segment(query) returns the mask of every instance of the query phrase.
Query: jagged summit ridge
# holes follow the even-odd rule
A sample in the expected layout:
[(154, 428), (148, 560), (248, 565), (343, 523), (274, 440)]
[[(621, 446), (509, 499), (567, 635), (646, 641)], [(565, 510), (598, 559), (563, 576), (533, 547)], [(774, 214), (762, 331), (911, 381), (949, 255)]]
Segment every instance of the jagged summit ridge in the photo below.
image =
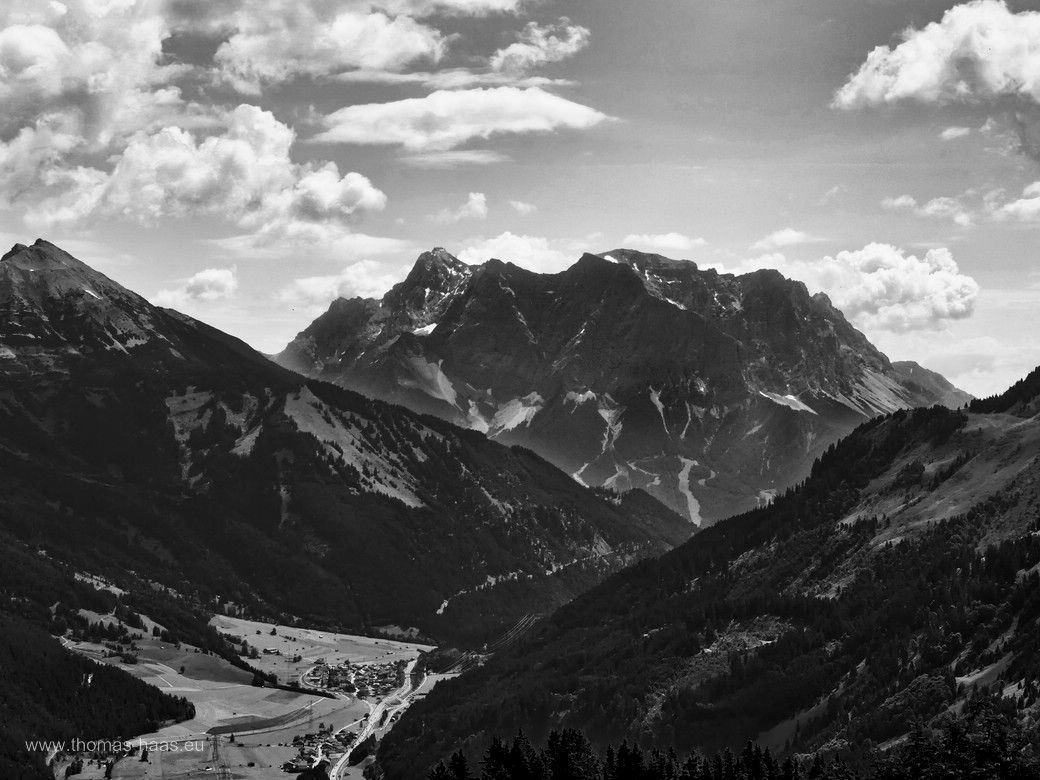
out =
[(501, 441), (531, 447), (586, 484), (622, 490), (640, 486), (698, 523), (759, 504), (801, 477), (826, 445), (868, 417), (906, 407), (967, 400), (923, 369), (914, 376), (897, 368), (823, 296), (811, 295), (804, 284), (769, 270), (736, 276), (698, 267), (695, 263), (627, 249), (584, 255), (568, 268), (556, 274), (540, 274), (498, 259), (470, 268), (440, 249), (422, 254), (406, 279), (380, 299), (332, 307), (275, 358), (283, 365), (480, 430)]

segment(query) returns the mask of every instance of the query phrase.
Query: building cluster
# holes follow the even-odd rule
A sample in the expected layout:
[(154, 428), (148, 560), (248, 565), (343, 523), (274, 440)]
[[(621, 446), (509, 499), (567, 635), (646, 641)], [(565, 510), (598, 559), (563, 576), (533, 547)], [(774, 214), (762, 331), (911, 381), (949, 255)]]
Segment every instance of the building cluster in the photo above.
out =
[(320, 758), (327, 758), (344, 753), (353, 743), (357, 736), (356, 732), (348, 730), (334, 732), (332, 724), (320, 723), (317, 731), (295, 736), (292, 745), (298, 749), (297, 755), (290, 761), (282, 765), (282, 770), (288, 773), (301, 772), (314, 766)]
[(400, 687), (404, 682), (406, 662), (398, 661), (382, 663), (362, 664), (346, 662), (339, 664), (327, 664), (324, 659), (318, 659), (317, 665), (303, 678), (306, 684), (313, 687), (352, 694), (359, 698), (381, 698)]

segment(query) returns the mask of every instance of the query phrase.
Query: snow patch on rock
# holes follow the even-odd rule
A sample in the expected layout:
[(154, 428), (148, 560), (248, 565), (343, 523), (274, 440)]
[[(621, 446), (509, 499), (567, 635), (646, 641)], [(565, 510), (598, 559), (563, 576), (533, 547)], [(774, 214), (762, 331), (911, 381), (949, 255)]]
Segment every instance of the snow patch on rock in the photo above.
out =
[(796, 411), (805, 412), (816, 415), (818, 413), (795, 396), (790, 394), (782, 395), (766, 391), (759, 391), (760, 395), (780, 405), (788, 407)]
[(494, 436), (506, 431), (512, 430), (522, 425), (529, 426), (531, 422), (544, 406), (544, 399), (535, 391), (523, 397), (511, 400), (499, 408), (490, 424), (490, 435)]
[(683, 464), (678, 474), (678, 485), (680, 493), (685, 497), (687, 503), (688, 517), (693, 524), (700, 526), (702, 521), (699, 502), (693, 494), (690, 487), (690, 474), (693, 467), (699, 463), (695, 460), (689, 459), (680, 456), (679, 460)]

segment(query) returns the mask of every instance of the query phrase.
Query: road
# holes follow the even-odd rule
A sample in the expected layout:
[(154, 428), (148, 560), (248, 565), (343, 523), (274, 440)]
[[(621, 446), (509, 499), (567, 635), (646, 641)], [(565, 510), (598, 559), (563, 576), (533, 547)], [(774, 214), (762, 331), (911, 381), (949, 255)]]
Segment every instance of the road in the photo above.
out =
[(304, 690), (313, 689), (313, 686), (306, 683), (304, 678), (308, 675), (315, 669), (317, 665), (312, 665), (299, 674), (297, 682), (299, 687)]
[[(379, 722), (386, 711), (388, 725), (392, 717), (408, 705), (410, 696), (419, 686), (413, 688), (411, 682), (411, 674), (418, 660), (417, 658), (408, 662), (404, 672), (404, 682), (401, 687), (384, 697), (374, 706), (370, 704), (370, 713), (368, 718), (364, 721), (364, 725), (352, 744), (330, 770), (329, 776), (330, 780), (340, 780), (342, 774), (347, 767), (348, 762), (353, 749), (370, 735), (379, 730)], [(393, 699), (399, 700), (393, 710), (387, 711), (388, 703)]]

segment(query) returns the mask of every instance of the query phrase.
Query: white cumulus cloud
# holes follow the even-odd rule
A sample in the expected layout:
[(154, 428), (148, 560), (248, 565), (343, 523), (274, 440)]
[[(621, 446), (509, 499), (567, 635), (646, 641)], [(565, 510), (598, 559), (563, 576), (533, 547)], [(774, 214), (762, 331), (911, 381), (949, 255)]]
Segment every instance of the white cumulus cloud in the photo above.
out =
[(189, 278), (176, 288), (160, 290), (152, 299), (152, 303), (159, 306), (178, 309), (190, 308), (193, 302), (210, 302), (229, 298), (233, 296), (238, 287), (237, 268), (210, 268), (200, 271)]
[(233, 225), (271, 235), (306, 232), (312, 225), (323, 231), (329, 223), (345, 225), (362, 212), (383, 209), (387, 197), (364, 176), (353, 172), (341, 176), (335, 163), (303, 164), (291, 162), (289, 155), (295, 132), (256, 106), (240, 105), (229, 114), (226, 132), (199, 140), (191, 133), (174, 126), (134, 137), (109, 171), (83, 167), (53, 169), (47, 176), (58, 193), (35, 204), (28, 218), (41, 224), (80, 223), (96, 217), (128, 218), (148, 225), (162, 218), (198, 215), (221, 217)]
[(556, 25), (541, 25), (530, 21), (518, 36), (518, 40), (506, 47), (495, 52), (490, 59), (490, 66), (494, 71), (521, 74), (548, 63), (559, 62), (572, 56), (588, 45), (591, 35), (587, 28), (577, 25), (571, 24), (569, 19), (562, 17)]
[(215, 61), (223, 77), (243, 92), (258, 92), (262, 84), (284, 82), (299, 76), (325, 77), (356, 69), (396, 72), (419, 60), (437, 63), (446, 51), (447, 42), (442, 33), (408, 16), (389, 17), (385, 13), (338, 9), (324, 3), (310, 3), (293, 1), (284, 3), (245, 3), (223, 23), (231, 27), (232, 32), (216, 51)]
[[(971, 207), (965, 203), (964, 197), (942, 196), (933, 198), (922, 203), (912, 196), (904, 194), (899, 196), (886, 198), (881, 201), (882, 208), (892, 211), (905, 211), (920, 217), (949, 220), (962, 227), (969, 227), (975, 222), (976, 215)], [(975, 193), (966, 193), (970, 195)]]
[(546, 133), (559, 129), (588, 129), (606, 120), (607, 116), (599, 111), (536, 88), (497, 87), (471, 90), (438, 90), (424, 97), (389, 102), (351, 105), (329, 114), (323, 121), (327, 129), (312, 140), (319, 142), (371, 145), (398, 145), (411, 152), (451, 150), (469, 141), (504, 134)]
[(74, 131), (83, 146), (100, 149), (116, 138), (184, 108), (179, 89), (168, 84), (180, 69), (161, 64), (163, 42), (170, 34), (161, 3), (151, 0), (134, 3), (69, 0), (63, 3), (34, 0), (8, 0), (0, 5), (0, 103), (5, 107), (0, 118), (0, 131), (39, 126), (39, 122), (54, 124), (56, 114), (67, 128)]
[(871, 51), (861, 66), (836, 93), (832, 105), (846, 110), (911, 101), (924, 104), (966, 104), (983, 106), (1004, 116), (1004, 120), (1017, 135), (1021, 151), (1040, 160), (1040, 11), (1013, 12), (1003, 0), (974, 0), (949, 8), (941, 19), (922, 28), (905, 30), (900, 43), (893, 47), (882, 45)]
[(338, 274), (298, 278), (278, 294), (279, 301), (308, 309), (323, 308), (336, 298), (367, 297), (380, 297), (404, 276), (402, 270), (389, 268), (384, 264), (371, 260), (360, 260), (349, 265)]
[(486, 218), (488, 213), (487, 199), (485, 194), (480, 192), (470, 192), (465, 202), (455, 209), (444, 208), (429, 217), (432, 221), (443, 224), (456, 223), (468, 219), (476, 219), (481, 220)]
[(1021, 197), (1006, 203), (995, 210), (994, 217), (999, 220), (1007, 220), (1023, 222), (1040, 222), (1040, 181), (1031, 184), (1024, 188)]
[(778, 230), (755, 242), (750, 248), (761, 251), (771, 251), (776, 249), (820, 241), (820, 239), (806, 232), (789, 227)]
[(904, 32), (902, 42), (894, 47), (877, 46), (836, 95), (835, 104), (842, 108), (853, 108), (912, 99), (924, 102), (964, 102), (990, 99), (1002, 96), (1026, 96), (1035, 101), (1040, 100), (1040, 12), (1013, 13), (1002, 0), (975, 0), (949, 9), (940, 20), (917, 30), (911, 29)]
[(825, 292), (836, 306), (857, 326), (867, 331), (905, 332), (943, 328), (949, 322), (971, 317), (979, 294), (979, 287), (973, 278), (961, 272), (948, 248), (935, 248), (918, 257), (890, 244), (872, 243), (858, 250), (845, 251), (814, 261), (795, 261), (776, 253), (745, 261), (737, 266), (723, 269), (733, 272), (745, 272), (762, 268), (774, 268), (790, 278), (803, 281), (812, 292)]
[(493, 258), (511, 262), (537, 272), (557, 272), (570, 266), (580, 253), (569, 241), (550, 241), (548, 238), (518, 234), (507, 231), (491, 238), (470, 241), (458, 254), (459, 259), (469, 264), (481, 264)]
[(521, 216), (527, 216), (536, 212), (538, 207), (534, 204), (518, 200), (510, 200), (509, 205), (515, 212)]

